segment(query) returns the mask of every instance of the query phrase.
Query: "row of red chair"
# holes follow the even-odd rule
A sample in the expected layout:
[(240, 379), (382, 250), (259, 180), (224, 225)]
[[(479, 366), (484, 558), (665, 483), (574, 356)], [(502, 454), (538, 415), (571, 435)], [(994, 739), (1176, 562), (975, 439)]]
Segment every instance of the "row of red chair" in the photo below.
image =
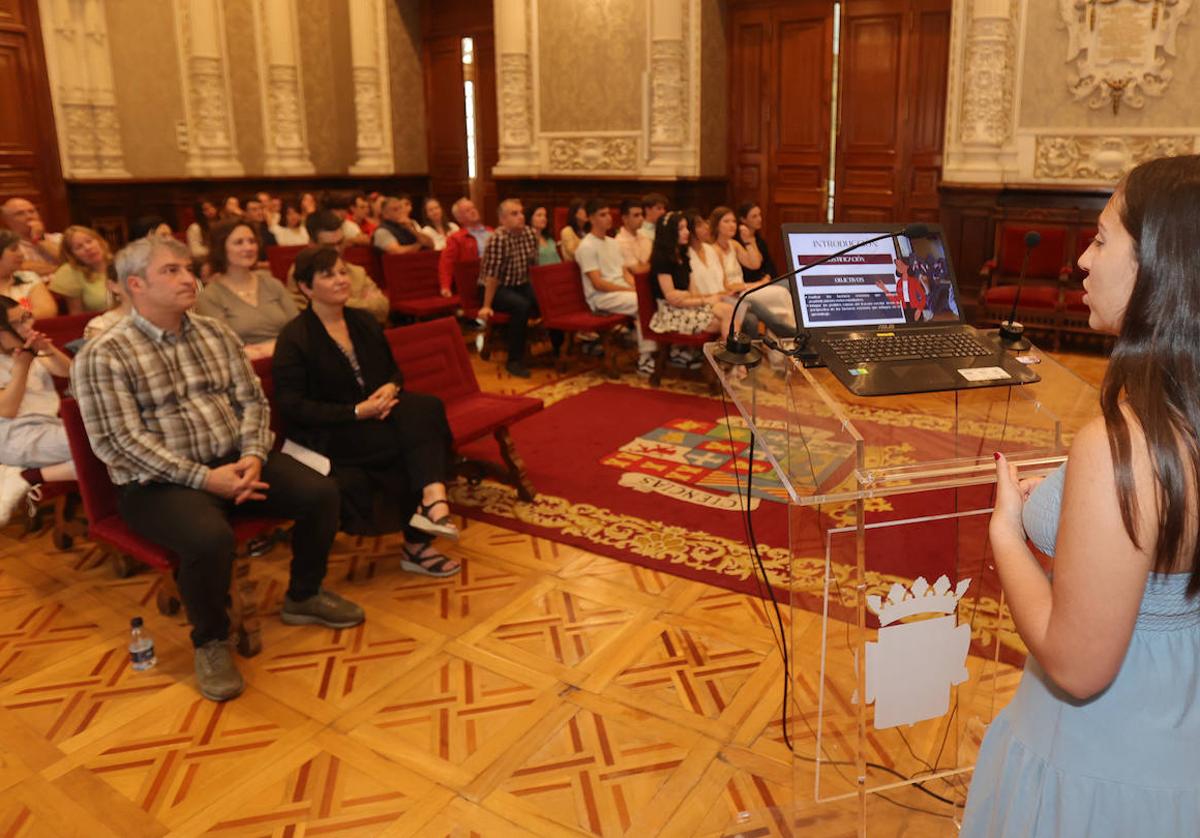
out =
[[(409, 389), (439, 396), (444, 402), (456, 449), (489, 435), (496, 439), (504, 465), (459, 458), (455, 469), (473, 481), (488, 475), (513, 483), (521, 500), (533, 501), (535, 492), (511, 437), (510, 425), (544, 408), (541, 399), (481, 392), (456, 321), (447, 318), (389, 330), (386, 336)], [(88, 524), (88, 537), (164, 574), (157, 598), (158, 609), (166, 615), (178, 612), (181, 602), (171, 574), (176, 559), (166, 550), (135, 534), (118, 515), (117, 493), (106, 467), (92, 451), (76, 401), (65, 399), (61, 407)], [(261, 634), (247, 559), (240, 556), (235, 565), (231, 596), (231, 621), (240, 653), (249, 657), (261, 651)], [(267, 518), (248, 518), (235, 521), (235, 534), (239, 544), (281, 526), (283, 522)], [(274, 395), (270, 359), (262, 359), (253, 364), (269, 400)], [(274, 410), (272, 426), (282, 442), (282, 422)]]

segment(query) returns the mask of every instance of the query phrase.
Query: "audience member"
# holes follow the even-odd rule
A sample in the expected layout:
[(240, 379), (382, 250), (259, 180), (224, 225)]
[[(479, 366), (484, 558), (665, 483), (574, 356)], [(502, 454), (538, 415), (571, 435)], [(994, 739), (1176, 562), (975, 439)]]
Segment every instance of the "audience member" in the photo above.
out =
[(422, 228), (422, 232), (432, 241), (434, 250), (440, 251), (445, 249), (448, 236), (459, 229), (458, 225), (453, 221), (447, 222), (443, 209), (439, 201), (433, 197), (429, 197), (424, 201), (423, 214), (427, 223)]
[(457, 200), (452, 206), (451, 211), (459, 226), (459, 230), (447, 236), (447, 243), (439, 258), (439, 282), (441, 296), (448, 297), (453, 295), (455, 268), (461, 262), (467, 262), (480, 259), (493, 232), (493, 228), (483, 224), (477, 208), (470, 199), (464, 197)]
[(114, 301), (113, 307), (103, 313), (88, 320), (84, 327), (82, 338), (85, 342), (97, 337), (110, 327), (123, 319), (132, 311), (132, 304), (127, 295), (122, 293), (120, 284), (116, 279), (115, 269), (110, 265), (106, 277), (106, 285), (109, 297)]
[(262, 206), (264, 211), (265, 221), (269, 229), (279, 225), (282, 219), (279, 199), (272, 197), (267, 191), (260, 191), (255, 194), (256, 199)]
[(450, 479), (453, 439), (442, 402), (437, 397), (407, 391), (382, 329), (368, 313), (345, 306), (351, 289), (346, 266), (332, 247), (305, 248), (297, 257), (294, 277), (311, 304), (279, 334), (273, 363), (274, 401), (288, 427), (289, 438), (327, 458), (341, 494), (341, 530), (360, 536), (404, 531), (404, 570), (441, 578), (461, 570), (455, 561), (432, 550), (431, 536), (458, 537), (447, 498), (446, 482)]
[(307, 219), (308, 216), (318, 210), (316, 198), (312, 192), (305, 192), (300, 195), (299, 205), (302, 215)]
[(222, 203), (219, 214), (220, 220), (240, 219), (243, 214), (243, 209), (238, 198), (231, 195), (226, 197)]
[(369, 222), (369, 205), (365, 196), (360, 193), (350, 193), (340, 202), (344, 205), (338, 209), (345, 214), (342, 230), (347, 245), (369, 245), (371, 241), (371, 236), (377, 225), (373, 225), (368, 232), (367, 226)]
[(638, 339), (639, 360), (637, 369), (639, 375), (650, 376), (654, 371), (654, 354), (657, 345), (643, 335), (637, 319), (638, 310), (636, 290), (633, 276), (623, 257), (622, 249), (617, 241), (607, 235), (612, 223), (610, 207), (604, 202), (595, 198), (586, 205), (590, 229), (576, 251), (576, 259), (583, 277), (585, 296), (589, 306), (594, 312), (630, 315), (634, 318)]
[(378, 226), (382, 219), (382, 206), (385, 196), (378, 192), (375, 191), (368, 193), (367, 198), (369, 207), (368, 216), (368, 222), (371, 228), (371, 235)]
[(696, 212), (686, 216), (688, 223), (689, 233), (687, 245), (690, 270), (690, 286), (693, 291), (709, 300), (720, 303), (722, 308), (713, 307), (721, 320), (721, 332), (725, 333), (729, 325), (728, 315), (733, 313), (733, 300), (726, 294), (724, 286), (725, 278), (724, 268), (719, 254), (711, 243), (709, 223)]
[(411, 218), (412, 205), (411, 200), (406, 194), (401, 196), (385, 198), (382, 208), (382, 220), (372, 237), (373, 246), (384, 253), (415, 253), (423, 248), (432, 248), (433, 244), (432, 239), (422, 232), (416, 221)]
[(549, 232), (550, 216), (548, 207), (544, 205), (537, 205), (532, 210), (529, 217), (529, 224), (537, 236), (539, 245), (537, 259), (537, 265), (556, 264), (562, 262), (557, 243)]
[(190, 252), (194, 260), (202, 262), (208, 259), (211, 225), (217, 221), (219, 213), (215, 204), (208, 200), (202, 198), (194, 204), (194, 220), (188, 227), (185, 234)]
[[(122, 250), (115, 259), (118, 277), (135, 310), (128, 317), (85, 345), (76, 359), (74, 388), (91, 445), (119, 489), (119, 512), (131, 530), (177, 555), (176, 581), (190, 622), (198, 689), (208, 700), (223, 701), (239, 695), (244, 685), (230, 651), (227, 607), (236, 544), (230, 518), (245, 515), (294, 519), (290, 579), (280, 612), (284, 623), (349, 628), (364, 621), (362, 608), (321, 587), (329, 551), (337, 531), (339, 501), (336, 482), (272, 449), (269, 410), (260, 385), (236, 335), (223, 322), (188, 312), (197, 298), (188, 248), (172, 239), (140, 239)], [(254, 241), (241, 248), (251, 257)]]
[(277, 244), (283, 246), (291, 246), (306, 245), (310, 243), (310, 235), (304, 224), (305, 219), (299, 208), (298, 203), (292, 199), (287, 199), (281, 203), (281, 216), (283, 223), (274, 225), (271, 230)]
[(62, 263), (49, 280), (49, 290), (65, 298), (68, 314), (105, 311), (110, 305), (107, 284), (108, 271), (111, 264), (111, 253), (107, 243), (95, 230), (74, 224), (64, 231), (62, 249)]
[(757, 245), (762, 258), (761, 265), (757, 268), (744, 268), (744, 280), (749, 283), (765, 278), (771, 278), (779, 274), (771, 257), (767, 243), (762, 234), (764, 220), (762, 211), (758, 204), (751, 202), (739, 204), (737, 209), (738, 231), (738, 239), (743, 246), (748, 246), (752, 238)]
[(53, 272), (60, 260), (61, 234), (46, 232), (45, 226), (35, 205), (24, 198), (14, 197), (7, 200), (0, 208), (0, 212), (6, 227), (17, 235), (22, 258), (19, 269), (33, 272), (41, 276), (46, 276)]
[(173, 232), (170, 226), (161, 216), (154, 214), (148, 214), (136, 218), (130, 226), (129, 239), (134, 240), (152, 235), (162, 237), (173, 237)]
[[(496, 310), (508, 313), (511, 321), (506, 325), (508, 353), (505, 370), (516, 377), (527, 378), (532, 374), (524, 362), (529, 318), (538, 316), (539, 310), (529, 279), (529, 268), (536, 263), (538, 246), (536, 234), (525, 223), (523, 209), (520, 200), (508, 199), (500, 203), (500, 224), (488, 242), (481, 261), (481, 280), (484, 286), (482, 305), (477, 316), (486, 322)], [(557, 352), (563, 337), (561, 332), (551, 331), (551, 340)]]
[(645, 218), (640, 231), (653, 242), (655, 237), (658, 221), (668, 212), (669, 202), (665, 195), (658, 193), (649, 193), (641, 199), (641, 204)]
[(268, 271), (258, 268), (259, 242), (252, 227), (243, 221), (236, 219), (222, 222), (213, 229), (210, 257), (211, 275), (203, 291), (195, 299), (195, 313), (223, 321), (242, 342), (246, 355), (252, 359), (271, 356), (274, 351), (275, 339), (282, 328), (298, 314), (298, 309), (283, 284), (274, 279)]
[(52, 317), (58, 314), (58, 306), (39, 275), (31, 271), (19, 270), (20, 266), (25, 262), (21, 248), (21, 240), (13, 230), (0, 230), (0, 295), (14, 300), (30, 310), (37, 319)]
[(267, 249), (277, 244), (275, 237), (269, 230), (266, 219), (266, 208), (255, 196), (245, 200), (243, 216), (241, 220), (253, 230), (258, 242), (258, 261), (263, 268), (268, 264)]
[(71, 360), (45, 335), (35, 330), (33, 314), (10, 298), (0, 296), (0, 464), (0, 525), (7, 523), (21, 500), (27, 497), (35, 503), (40, 497), (40, 485), (44, 482), (74, 480), (76, 475), (63, 423), (58, 416), (60, 402), (53, 377), (68, 378)]
[(588, 215), (586, 209), (586, 202), (582, 199), (573, 199), (568, 207), (567, 222), (559, 234), (559, 239), (562, 256), (565, 261), (575, 261), (575, 252), (588, 230)]
[[(345, 261), (343, 263), (349, 277), (350, 289), (347, 306), (368, 311), (380, 324), (386, 323), (390, 308), (389, 301), (377, 284), (361, 266)], [(347, 245), (342, 231), (342, 220), (330, 209), (311, 214), (306, 222), (307, 231), (313, 244), (333, 247), (340, 255)], [(299, 288), (294, 278), (295, 264), (289, 268), (286, 284), (299, 308), (308, 306), (308, 298)]]
[[(713, 210), (708, 223), (713, 249), (717, 255), (723, 270), (723, 287), (726, 292), (735, 297), (750, 289), (759, 287), (765, 280), (749, 285), (744, 282), (742, 267), (757, 268), (761, 266), (761, 255), (754, 240), (745, 248), (737, 239), (738, 227), (734, 211), (728, 207), (720, 206)], [(756, 318), (750, 321), (747, 332), (754, 336), (757, 332), (759, 312), (768, 313), (762, 293), (751, 297), (739, 312), (740, 316), (748, 318), (752, 313)]]
[(692, 266), (690, 242), (692, 225), (683, 213), (674, 212), (660, 219), (651, 258), (651, 287), (657, 303), (656, 311), (649, 324), (653, 332), (678, 332), (684, 334), (697, 334), (703, 332), (723, 332), (732, 313), (732, 306), (718, 293), (707, 292), (697, 287), (691, 274)]
[(622, 215), (620, 227), (617, 232), (615, 240), (620, 249), (624, 265), (634, 274), (648, 271), (653, 239), (642, 233), (644, 215), (642, 205), (636, 201), (625, 199), (620, 206)]

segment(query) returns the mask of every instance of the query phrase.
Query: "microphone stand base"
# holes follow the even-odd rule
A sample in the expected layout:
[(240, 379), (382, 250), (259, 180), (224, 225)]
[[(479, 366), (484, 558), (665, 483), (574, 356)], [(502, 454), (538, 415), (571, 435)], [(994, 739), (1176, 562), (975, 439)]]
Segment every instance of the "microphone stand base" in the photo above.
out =
[(1024, 327), (1022, 323), (1014, 321), (1005, 321), (1000, 324), (998, 335), (1001, 345), (1009, 351), (1023, 351), (1032, 348), (1032, 344), (1024, 336)]
[(761, 361), (763, 356), (761, 351), (753, 347), (750, 336), (740, 333), (730, 335), (723, 348), (713, 353), (713, 357), (723, 363), (735, 366), (756, 367)]

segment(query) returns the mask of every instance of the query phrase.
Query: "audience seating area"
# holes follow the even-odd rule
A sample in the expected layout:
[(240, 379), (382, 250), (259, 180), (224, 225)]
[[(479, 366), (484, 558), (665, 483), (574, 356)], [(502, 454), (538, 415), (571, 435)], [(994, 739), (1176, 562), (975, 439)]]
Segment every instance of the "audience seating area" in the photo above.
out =
[(582, 332), (595, 332), (601, 335), (604, 346), (604, 358), (606, 373), (613, 378), (618, 377), (616, 350), (621, 328), (631, 326), (633, 320), (624, 314), (593, 314), (585, 298), (579, 266), (575, 261), (536, 267), (530, 270), (530, 280), (539, 306), (543, 328), (564, 331), (566, 339), (560, 351), (557, 367), (564, 372), (568, 365), (567, 357), (572, 350), (576, 336)]

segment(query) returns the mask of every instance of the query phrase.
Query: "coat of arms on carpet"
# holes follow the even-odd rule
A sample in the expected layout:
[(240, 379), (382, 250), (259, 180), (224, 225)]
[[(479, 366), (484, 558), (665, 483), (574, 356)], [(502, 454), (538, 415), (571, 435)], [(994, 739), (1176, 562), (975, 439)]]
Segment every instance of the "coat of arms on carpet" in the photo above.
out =
[[(739, 510), (747, 479), (747, 458), (750, 446), (750, 430), (739, 416), (725, 420), (675, 419), (645, 432), (602, 459), (601, 463), (624, 471), (619, 481), (622, 486), (716, 509)], [(787, 429), (780, 423), (765, 428), (761, 422), (754, 450), (750, 508), (757, 508), (761, 500), (788, 503), (789, 492), (766, 452), (772, 452), (778, 462), (786, 463), (788, 447)], [(802, 467), (820, 484), (843, 465), (853, 453), (853, 445), (834, 441), (830, 432), (805, 427), (808, 442)]]

